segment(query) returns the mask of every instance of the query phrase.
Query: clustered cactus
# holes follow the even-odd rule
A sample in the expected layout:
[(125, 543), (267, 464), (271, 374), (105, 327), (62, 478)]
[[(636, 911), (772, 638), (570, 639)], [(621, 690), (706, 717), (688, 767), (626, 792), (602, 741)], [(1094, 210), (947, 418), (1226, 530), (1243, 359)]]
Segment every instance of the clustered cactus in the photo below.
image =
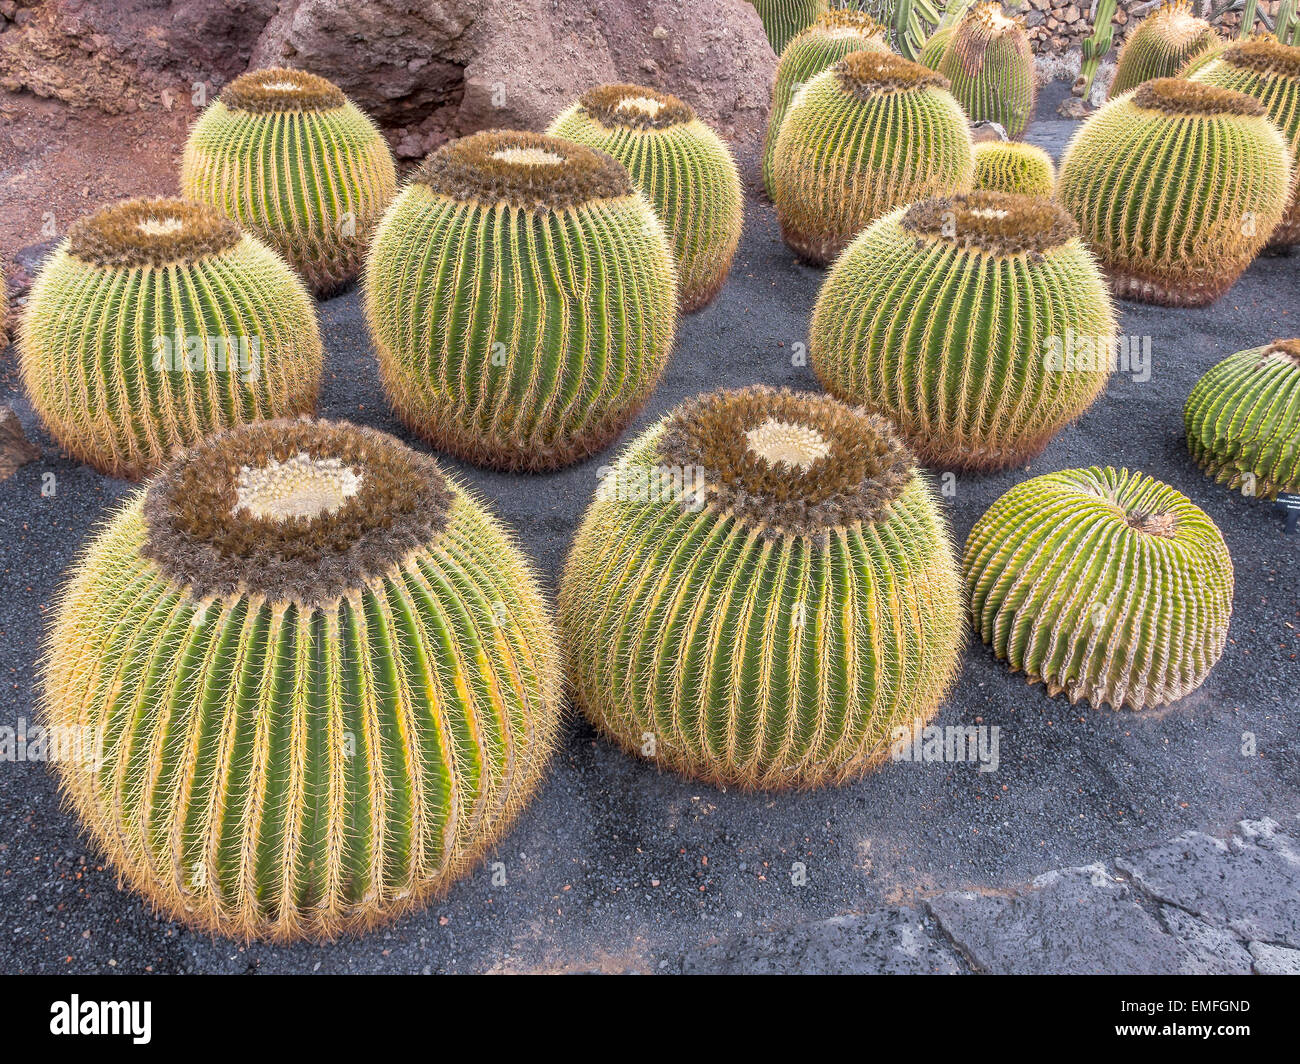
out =
[(943, 77), (897, 55), (857, 50), (817, 76), (799, 93), (782, 123), (774, 154), (775, 205), (784, 239), (795, 252), (810, 262), (824, 264), (834, 259), (865, 226), (896, 207), (926, 197), (968, 190), (974, 173), (973, 153), (967, 117), (951, 94)]
[(690, 399), (632, 443), (610, 474), (579, 529), (561, 584), (560, 613), (576, 700), (595, 724), (623, 748), (706, 781), (767, 788), (810, 786), (853, 778), (886, 757), (897, 730), (930, 719), (955, 676), (961, 638), (960, 578), (934, 497), (886, 421), (824, 397), (753, 387)]
[(19, 336), (22, 374), (35, 410), (60, 445), (73, 456), (112, 476), (138, 478), (210, 433), (255, 420), (310, 413), (314, 408), (324, 360), (311, 295), (279, 256), (214, 209), (179, 199), (125, 200), (78, 220), (39, 274), (31, 292)]
[(1115, 295), (1164, 305), (1197, 306), (1213, 302), (1237, 280), (1281, 220), (1291, 196), (1293, 168), (1287, 143), (1258, 100), (1244, 94), (1195, 81), (1157, 78), (1104, 105), (1073, 135), (1062, 161), (1056, 193), (1107, 270)]
[(44, 719), (50, 725), (97, 734), (98, 758), (56, 761), (63, 790), (76, 812), (127, 882), (169, 916), (215, 934), (273, 939), (325, 938), (385, 921), (447, 887), (502, 833), (535, 788), (554, 742), (561, 705), (556, 647), (539, 588), (506, 531), (432, 462), (388, 435), (343, 423), (277, 420), (214, 436), (175, 462), (125, 505), (79, 560), (61, 600), (44, 667)]
[(1055, 167), (1050, 155), (1044, 150), (1036, 146), (1014, 141), (983, 141), (975, 144), (973, 190), (979, 190), (1051, 197), (1055, 184)]
[(926, 465), (986, 471), (1021, 463), (1041, 451), (1056, 432), (1083, 412), (1105, 388), (1111, 369), (1117, 326), (1103, 276), (1067, 214), (1049, 200), (1001, 193), (974, 192), (928, 200), (894, 211), (868, 228), (835, 263), (816, 302), (810, 336), (810, 361), (825, 389), (843, 400), (891, 417)]
[(725, 282), (742, 233), (744, 199), (739, 174), (731, 152), (718, 135), (698, 118), (692, 108), (677, 98), (642, 86), (620, 84), (599, 86), (583, 94), (577, 103), (556, 118), (547, 132), (605, 152), (627, 167), (634, 184), (648, 198), (671, 240), (677, 267), (680, 310), (690, 312), (709, 304)]
[(1221, 40), (1217, 32), (1207, 21), (1196, 16), (1187, 0), (1174, 0), (1147, 17), (1128, 35), (1120, 51), (1114, 77), (1109, 89), (1110, 98), (1115, 98), (1149, 80), (1180, 75), (1185, 66), (1219, 44)]
[(756, 9), (767, 37), (774, 51), (780, 55), (791, 40), (816, 21), (818, 17), (827, 11), (829, 0), (749, 0), (750, 4)]
[(382, 381), (393, 407), (409, 427), (437, 447), (474, 462), (506, 469), (551, 469), (580, 459), (605, 447), (641, 407), (670, 358), (676, 322), (676, 275), (671, 247), (649, 203), (637, 192), (623, 166), (604, 153), (544, 133), (483, 132), (447, 144), (426, 159), (378, 226), (366, 270), (365, 309), (380, 361)]
[(1226, 642), (1233, 598), (1233, 566), (1222, 536), (1210, 518), (1178, 491), (1144, 474), (1109, 467), (1067, 470), (1033, 478), (1003, 494), (974, 526), (965, 547), (964, 568), (971, 615), (979, 636), (1015, 671), (1023, 670), (1031, 682), (1043, 682), (1052, 696), (1064, 691), (1072, 704), (1084, 698), (1094, 706), (1144, 708), (1174, 701), (1199, 687), (1222, 653)]
[(951, 83), (951, 91), (973, 121), (996, 121), (1015, 139), (1023, 133), (1034, 111), (1036, 93), (1033, 56), (1025, 29), (1020, 20), (1006, 17), (999, 2), (976, 4), (954, 25), (936, 69)]
[(371, 233), (395, 192), (395, 171), (391, 153), (374, 123), (328, 80), (302, 71), (272, 68), (245, 73), (228, 84), (191, 130), (182, 161), (181, 186), (186, 198), (212, 204), (284, 255), (318, 295), (329, 295), (359, 272)]
[(1275, 498), (1279, 492), (1300, 492), (1300, 339), (1291, 339), (1236, 353), (1209, 370), (1196, 384), (1184, 407), (1187, 444), (1193, 458), (1209, 476), (1232, 489), (1260, 498)]

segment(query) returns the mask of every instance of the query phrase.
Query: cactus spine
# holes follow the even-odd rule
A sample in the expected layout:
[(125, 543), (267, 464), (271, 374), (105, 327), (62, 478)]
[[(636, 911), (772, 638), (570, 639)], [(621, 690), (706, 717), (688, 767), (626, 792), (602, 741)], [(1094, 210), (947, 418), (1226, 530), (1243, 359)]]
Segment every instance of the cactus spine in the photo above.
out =
[(818, 17), (827, 11), (829, 0), (748, 0), (757, 12), (771, 47), (779, 56), (790, 41), (816, 21)]
[(1210, 23), (1196, 16), (1187, 0), (1175, 0), (1145, 18), (1127, 37), (1120, 51), (1115, 74), (1109, 89), (1109, 97), (1113, 99), (1147, 81), (1157, 78), (1179, 76), (1184, 67), (1219, 44), (1222, 40)]
[(1022, 21), (1004, 16), (999, 2), (977, 4), (956, 24), (945, 46), (938, 70), (951, 84), (951, 91), (973, 121), (992, 121), (1003, 125), (1009, 137), (1016, 138), (1023, 133), (1034, 111), (1036, 94), (1033, 57)]
[(1041, 148), (1021, 142), (1001, 141), (987, 141), (974, 144), (975, 173), (973, 183), (974, 190), (978, 190), (1048, 197), (1052, 195), (1055, 183), (1055, 168), (1050, 155)]
[(922, 50), (916, 61), (929, 69), (938, 71), (949, 41), (955, 28), (955, 24), (938, 28), (926, 41)]

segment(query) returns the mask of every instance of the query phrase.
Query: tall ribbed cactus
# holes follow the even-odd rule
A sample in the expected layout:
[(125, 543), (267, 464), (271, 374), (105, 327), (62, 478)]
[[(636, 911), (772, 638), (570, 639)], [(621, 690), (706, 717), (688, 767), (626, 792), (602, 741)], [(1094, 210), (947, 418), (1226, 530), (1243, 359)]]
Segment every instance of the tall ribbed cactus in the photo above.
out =
[(902, 207), (869, 227), (841, 256), (828, 276), (814, 310), (810, 338), (811, 365), (829, 393), (892, 418), (925, 463), (950, 468), (992, 469), (1020, 463), (1039, 452), (1064, 425), (1079, 416), (1105, 388), (1115, 351), (1116, 324), (1103, 277), (1068, 216), (1049, 200), (998, 193), (975, 192)]
[(1003, 141), (984, 141), (974, 145), (975, 170), (973, 188), (979, 190), (1051, 197), (1055, 184), (1055, 168), (1050, 155), (1041, 148), (1021, 142)]
[(671, 354), (676, 320), (676, 277), (671, 247), (650, 205), (635, 189), (625, 168), (609, 156), (561, 138), (521, 132), (484, 132), (447, 144), (427, 159), (379, 225), (366, 269), (365, 305), (387, 395), (403, 421), (435, 446), (475, 462), (510, 469), (551, 469), (580, 459), (604, 447), (636, 413), (659, 378)]
[(636, 85), (604, 85), (584, 93), (579, 101), (555, 119), (548, 132), (608, 153), (627, 168), (635, 185), (648, 198), (671, 240), (676, 261), (680, 308), (686, 313), (708, 305), (725, 283), (742, 232), (744, 197), (736, 164), (726, 143), (697, 117), (693, 109), (676, 97)]
[(1034, 111), (1036, 93), (1033, 56), (1022, 21), (1005, 16), (999, 2), (977, 4), (954, 26), (937, 69), (951, 83), (951, 91), (973, 121), (999, 122), (1012, 138), (1018, 137), (1024, 132)]
[(627, 750), (706, 781), (770, 788), (812, 786), (856, 777), (885, 757), (899, 730), (927, 721), (936, 710), (956, 672), (962, 635), (959, 579), (944, 523), (932, 494), (885, 421), (822, 396), (754, 387), (690, 399), (631, 444), (605, 480), (576, 537), (560, 589), (561, 622), (576, 699), (596, 726)]
[(1052, 696), (1064, 691), (1072, 704), (1084, 698), (1095, 706), (1144, 708), (1172, 702), (1198, 688), (1225, 649), (1233, 596), (1233, 565), (1222, 536), (1209, 517), (1176, 490), (1139, 472), (1096, 467), (1061, 471), (1029, 479), (1002, 495), (975, 525), (965, 547), (964, 566), (970, 610), (976, 631), (1013, 670), (1025, 672), (1031, 682), (1043, 682)]
[(774, 51), (780, 55), (790, 41), (814, 22), (828, 7), (828, 0), (749, 0), (750, 4), (756, 9), (767, 37)]
[(328, 80), (301, 71), (275, 68), (247, 72), (228, 84), (191, 130), (182, 161), (181, 188), (187, 198), (212, 204), (284, 255), (318, 295), (328, 295), (359, 272), (373, 228), (395, 193), (395, 171), (391, 153), (374, 123)]
[(1109, 89), (1110, 98), (1114, 98), (1149, 80), (1179, 75), (1184, 66), (1220, 42), (1219, 34), (1208, 22), (1196, 16), (1187, 0), (1174, 0), (1147, 17), (1128, 35), (1120, 51), (1115, 74)]
[(555, 737), (562, 701), (555, 641), (538, 586), (508, 534), (428, 458), (383, 434), (342, 423), (282, 421), (247, 427), (206, 440), (130, 499), (79, 560), (60, 603), (44, 667), (44, 723), (78, 739), (93, 756), (57, 760), (60, 783), (73, 808), (126, 881), (167, 915), (217, 935), (284, 940), (327, 937), (386, 921), (441, 891), (499, 837), (537, 785)]
[(324, 360), (313, 304), (304, 286), (279, 256), (211, 207), (178, 200), (125, 200), (77, 221), (43, 268), (32, 289), (19, 333), (22, 375), (36, 411), (60, 445), (75, 457), (112, 476), (138, 478), (210, 433), (250, 421), (313, 411)]
[(1196, 306), (1213, 302), (1235, 282), (1282, 219), (1292, 188), (1292, 163), (1286, 141), (1258, 101), (1243, 94), (1193, 81), (1157, 78), (1108, 103), (1081, 125), (1066, 149), (1057, 182), (1057, 197), (1074, 218), (1108, 273), (1115, 295), (1147, 302), (1178, 306)]
[(775, 205), (785, 241), (798, 255), (814, 263), (829, 263), (867, 224), (896, 207), (921, 198), (968, 190), (973, 174), (973, 156), (968, 120), (941, 76), (897, 55), (856, 51), (816, 77), (797, 96), (781, 126), (774, 154)]
[(1209, 370), (1194, 387), (1185, 406), (1186, 437), (1191, 456), (1213, 479), (1247, 495), (1271, 499), (1281, 492), (1300, 493), (1300, 339), (1291, 339), (1236, 353)]

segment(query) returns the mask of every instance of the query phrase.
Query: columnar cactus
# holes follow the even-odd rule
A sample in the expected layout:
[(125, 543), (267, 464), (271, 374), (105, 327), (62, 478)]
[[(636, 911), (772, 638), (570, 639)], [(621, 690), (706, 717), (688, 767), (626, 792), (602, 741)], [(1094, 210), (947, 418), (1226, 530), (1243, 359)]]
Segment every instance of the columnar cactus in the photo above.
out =
[(813, 24), (819, 16), (827, 11), (829, 0), (749, 0), (750, 4), (756, 9), (767, 37), (774, 51), (780, 55), (790, 41), (809, 26)]
[(1050, 155), (1041, 148), (1021, 142), (1005, 141), (984, 141), (974, 145), (975, 173), (972, 188), (979, 190), (1051, 197), (1055, 184), (1055, 168)]
[(1128, 35), (1120, 51), (1115, 74), (1109, 89), (1110, 98), (1115, 98), (1145, 82), (1157, 78), (1178, 76), (1185, 66), (1220, 43), (1221, 39), (1209, 22), (1196, 16), (1187, 0), (1174, 0), (1147, 17)]
[(1185, 406), (1186, 438), (1191, 455), (1210, 477), (1243, 494), (1272, 499), (1280, 492), (1300, 492), (1300, 339), (1278, 340), (1265, 347), (1238, 352), (1210, 369), (1196, 384)]
[(975, 525), (965, 546), (964, 567), (970, 610), (977, 633), (1015, 671), (1023, 670), (1031, 683), (1043, 682), (1052, 696), (1065, 691), (1072, 705), (1083, 698), (1095, 706), (1142, 708), (1173, 702), (1199, 687), (1225, 649), (1233, 596), (1233, 565), (1222, 535), (1208, 516), (1176, 490), (1144, 474), (1121, 469), (1095, 468), (1059, 471), (1025, 481), (1001, 496)]
[(1288, 145), (1260, 102), (1244, 94), (1193, 81), (1157, 78), (1104, 105), (1078, 129), (1065, 151), (1057, 183), (1057, 198), (1073, 216), (1109, 274), (1115, 295), (1163, 305), (1194, 306), (1212, 303), (1235, 282), (1282, 219), (1292, 190), (1292, 165)]
[(974, 168), (968, 120), (940, 75), (896, 55), (856, 51), (816, 77), (799, 93), (782, 123), (774, 154), (775, 204), (784, 239), (796, 253), (812, 263), (828, 263), (868, 224), (896, 207), (925, 197), (969, 190)]
[(273, 68), (249, 72), (230, 82), (192, 128), (182, 160), (181, 187), (186, 198), (212, 204), (284, 255), (319, 296), (331, 293), (359, 272), (372, 231), (395, 192), (395, 170), (391, 153), (374, 123), (328, 80), (301, 71)]
[(753, 387), (714, 393), (685, 402), (633, 443), (605, 479), (576, 537), (560, 589), (561, 621), (576, 700), (599, 729), (631, 753), (709, 782), (768, 788), (812, 786), (854, 778), (884, 759), (899, 733), (932, 717), (955, 675), (962, 637), (959, 575), (936, 500), (886, 421), (823, 396)]
[(312, 412), (324, 362), (313, 302), (301, 281), (275, 253), (213, 208), (177, 199), (121, 201), (77, 221), (42, 270), (33, 286), (19, 333), (22, 375), (34, 408), (59, 444), (73, 456), (112, 476), (138, 478), (210, 433), (251, 421)]
[(378, 227), (366, 271), (365, 309), (379, 356), (382, 381), (393, 407), (406, 424), (436, 447), (477, 463), (508, 469), (551, 469), (583, 458), (605, 446), (635, 414), (654, 387), (671, 355), (676, 319), (676, 280), (672, 249), (649, 203), (636, 191), (625, 168), (608, 155), (560, 138), (521, 132), (484, 132), (447, 144), (425, 160)]
[(810, 362), (826, 390), (843, 400), (891, 417), (925, 464), (983, 471), (1019, 464), (1041, 451), (1056, 432), (1083, 412), (1106, 387), (1115, 353), (1116, 322), (1102, 275), (1068, 216), (1049, 200), (1000, 193), (976, 192), (928, 200), (894, 211), (868, 228), (835, 263), (818, 298), (810, 332)]
[(1023, 133), (1034, 111), (1036, 94), (1033, 56), (1022, 21), (1004, 16), (1000, 2), (976, 4), (954, 26), (937, 69), (950, 83), (952, 92), (973, 121), (997, 121), (1013, 139)]
[(265, 939), (326, 938), (386, 921), (442, 891), (498, 839), (537, 785), (556, 735), (562, 700), (554, 635), (536, 582), (507, 532), (429, 459), (384, 434), (342, 423), (276, 420), (204, 440), (130, 499), (82, 556), (62, 597), (44, 666), (43, 720), (93, 755), (55, 762), (66, 798), (124, 879), (166, 915), (216, 935)]
[(697, 117), (693, 109), (676, 97), (636, 85), (605, 85), (588, 91), (553, 122), (548, 132), (608, 153), (627, 168), (635, 185), (651, 202), (671, 241), (676, 262), (681, 310), (688, 313), (707, 305), (723, 287), (742, 233), (744, 196), (736, 164), (726, 143)]

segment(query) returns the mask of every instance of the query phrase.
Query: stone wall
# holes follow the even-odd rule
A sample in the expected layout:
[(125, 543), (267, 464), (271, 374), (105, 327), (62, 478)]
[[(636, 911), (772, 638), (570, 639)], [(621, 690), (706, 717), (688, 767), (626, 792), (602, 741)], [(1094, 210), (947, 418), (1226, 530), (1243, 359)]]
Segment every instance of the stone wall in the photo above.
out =
[[(1092, 33), (1092, 3), (1088, 0), (1003, 0), (1008, 13), (1023, 17), (1034, 50), (1037, 54), (1048, 53), (1060, 54), (1077, 46)], [(1122, 43), (1125, 35), (1148, 14), (1162, 6), (1163, 0), (1118, 0), (1114, 22), (1113, 41), (1116, 50)], [(1235, 36), (1240, 20), (1240, 13), (1229, 13), (1218, 22), (1220, 31)], [(1258, 10), (1274, 17), (1280, 5), (1280, 0), (1259, 0)], [(1208, 2), (1197, 5), (1202, 12), (1210, 8)]]

